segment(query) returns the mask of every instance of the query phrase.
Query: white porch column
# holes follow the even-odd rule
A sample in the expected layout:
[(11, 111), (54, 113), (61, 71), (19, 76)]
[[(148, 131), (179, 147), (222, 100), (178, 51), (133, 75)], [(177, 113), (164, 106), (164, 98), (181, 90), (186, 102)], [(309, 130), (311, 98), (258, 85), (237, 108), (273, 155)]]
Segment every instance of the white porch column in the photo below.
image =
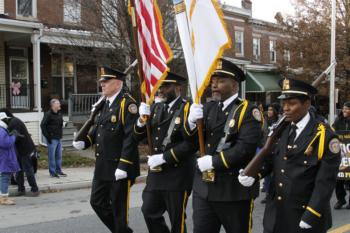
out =
[(40, 63), (41, 65), (40, 56), (40, 32), (35, 30), (31, 36), (31, 40), (33, 47), (33, 70), (34, 90), (34, 109), (38, 111), (39, 112), (41, 112), (41, 76)]
[(40, 30), (34, 30), (31, 36), (31, 40), (33, 47), (33, 67), (34, 95), (34, 110), (36, 110), (38, 114), (38, 133), (39, 143), (43, 145), (42, 137), (42, 133), (40, 128), (40, 124), (42, 116), (41, 99), (41, 73), (40, 46), (40, 39), (42, 31)]

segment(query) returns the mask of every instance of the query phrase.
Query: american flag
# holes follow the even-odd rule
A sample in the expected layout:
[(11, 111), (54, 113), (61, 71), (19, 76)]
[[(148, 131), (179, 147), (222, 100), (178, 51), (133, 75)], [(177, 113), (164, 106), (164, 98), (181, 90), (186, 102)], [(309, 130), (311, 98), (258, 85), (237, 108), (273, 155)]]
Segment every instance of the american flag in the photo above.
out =
[(135, 13), (137, 28), (137, 32), (138, 42), (141, 59), (142, 61), (138, 64), (142, 64), (143, 78), (142, 91), (146, 96), (148, 102), (153, 101), (154, 96), (162, 80), (166, 77), (168, 69), (167, 64), (173, 57), (171, 50), (163, 35), (161, 14), (156, 0), (134, 0)]

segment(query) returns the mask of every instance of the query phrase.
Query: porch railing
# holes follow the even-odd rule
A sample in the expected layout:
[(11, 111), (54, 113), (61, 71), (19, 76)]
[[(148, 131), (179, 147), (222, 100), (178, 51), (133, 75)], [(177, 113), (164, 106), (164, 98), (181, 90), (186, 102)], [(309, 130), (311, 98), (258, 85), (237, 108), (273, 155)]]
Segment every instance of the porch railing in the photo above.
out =
[(16, 83), (11, 85), (5, 84), (0, 84), (0, 106), (1, 108), (5, 108), (23, 110), (29, 110), (33, 108), (34, 104), (34, 91), (35, 85), (31, 84), (20, 84)]
[(100, 97), (100, 94), (72, 94), (69, 99), (68, 108), (68, 113), (70, 117), (79, 116), (89, 115), (93, 104), (97, 102)]

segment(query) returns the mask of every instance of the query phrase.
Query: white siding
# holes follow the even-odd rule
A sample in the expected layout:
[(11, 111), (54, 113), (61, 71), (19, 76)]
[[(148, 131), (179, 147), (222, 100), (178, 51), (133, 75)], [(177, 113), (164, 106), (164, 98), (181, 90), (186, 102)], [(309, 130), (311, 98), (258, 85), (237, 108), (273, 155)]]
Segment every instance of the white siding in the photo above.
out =
[(4, 14), (4, 0), (0, 0), (0, 14)]
[(40, 136), (40, 123), (43, 116), (43, 113), (40, 114), (36, 112), (30, 112), (28, 113), (15, 113), (14, 115), (20, 119), (24, 122), (35, 144), (38, 145), (40, 142), (39, 138)]
[(35, 144), (38, 145), (39, 143), (39, 132), (40, 126), (38, 121), (34, 121), (36, 122), (25, 122), (25, 124)]

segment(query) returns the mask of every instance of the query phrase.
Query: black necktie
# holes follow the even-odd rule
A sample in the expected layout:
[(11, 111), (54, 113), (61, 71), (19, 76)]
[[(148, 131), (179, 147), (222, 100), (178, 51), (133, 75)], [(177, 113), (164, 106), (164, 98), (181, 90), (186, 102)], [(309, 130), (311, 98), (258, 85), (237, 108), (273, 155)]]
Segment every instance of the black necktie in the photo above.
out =
[(104, 112), (108, 112), (109, 111), (109, 107), (110, 101), (107, 99), (105, 103), (105, 105)]
[(291, 124), (291, 126), (289, 132), (288, 141), (288, 145), (291, 146), (294, 144), (294, 141), (296, 137), (296, 131), (298, 128), (295, 124)]
[(222, 112), (223, 110), (223, 105), (224, 107), (223, 102), (219, 102), (218, 106), (218, 110)]
[(168, 108), (169, 108), (168, 104), (164, 104), (163, 109), (163, 120), (167, 119), (168, 115)]

